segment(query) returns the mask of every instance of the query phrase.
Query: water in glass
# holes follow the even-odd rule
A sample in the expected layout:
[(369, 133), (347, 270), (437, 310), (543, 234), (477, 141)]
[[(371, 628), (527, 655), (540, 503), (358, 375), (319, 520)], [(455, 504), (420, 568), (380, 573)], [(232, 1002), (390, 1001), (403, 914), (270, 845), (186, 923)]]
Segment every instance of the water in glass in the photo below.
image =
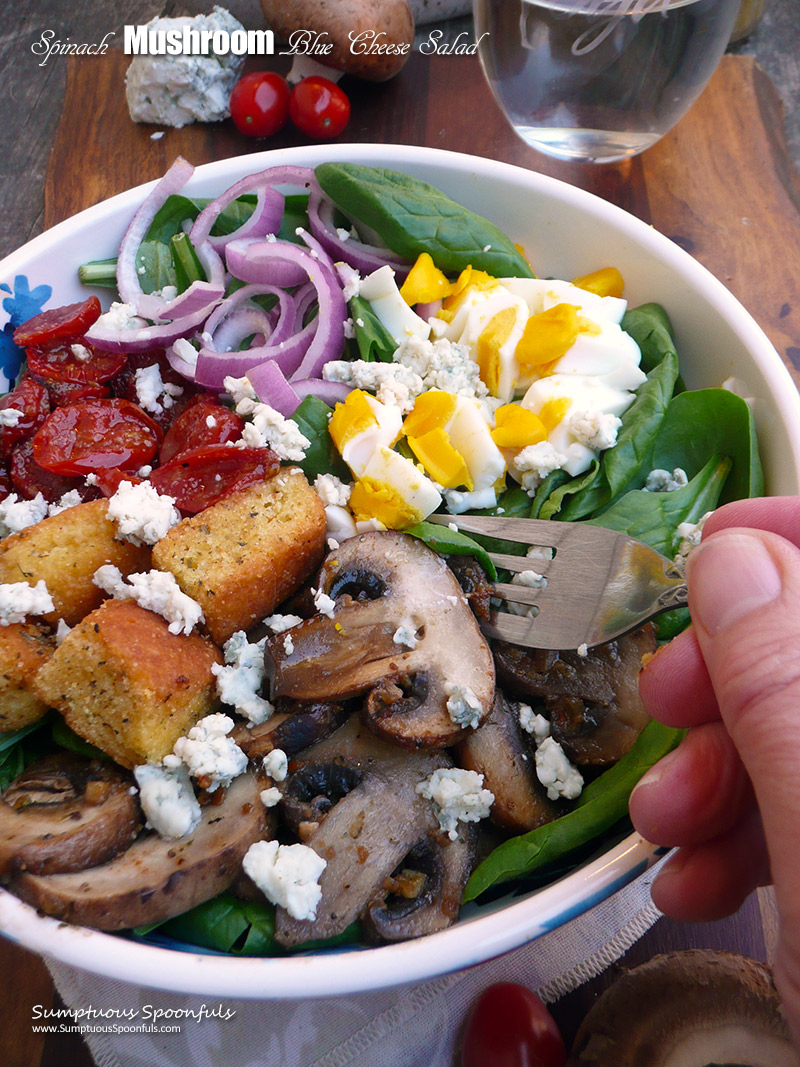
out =
[(726, 48), (741, 0), (474, 0), (475, 28), (483, 68), (494, 95), (518, 134), (531, 146), (557, 158), (609, 163), (637, 154), (656, 142), (682, 117), (706, 85)]

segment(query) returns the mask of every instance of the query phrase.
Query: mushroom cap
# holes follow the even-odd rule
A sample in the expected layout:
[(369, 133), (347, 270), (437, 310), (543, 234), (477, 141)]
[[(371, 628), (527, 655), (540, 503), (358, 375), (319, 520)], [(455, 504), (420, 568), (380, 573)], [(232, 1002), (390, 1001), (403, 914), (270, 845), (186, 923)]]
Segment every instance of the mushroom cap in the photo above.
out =
[(699, 950), (689, 950), (656, 957), (619, 977), (594, 1004), (578, 1030), (569, 1060), (569, 1067), (705, 1067), (710, 1064), (734, 1064), (752, 1067), (796, 1067), (800, 1065), (769, 967), (748, 958), (730, 953)]
[(103, 930), (118, 930), (162, 921), (183, 913), (227, 889), (238, 875), (244, 855), (252, 843), (268, 835), (269, 817), (259, 797), (264, 782), (252, 773), (244, 773), (234, 780), (221, 803), (204, 807), (202, 820), (192, 834), (176, 841), (163, 839), (154, 833), (143, 833), (127, 850), (105, 864), (79, 872), (43, 876), (23, 873), (11, 886), (20, 897), (49, 916)]
[[(455, 721), (448, 707), (454, 685), (472, 694), (480, 706), (478, 722), (487, 718), (494, 695), (494, 660), (456, 578), (441, 557), (415, 537), (392, 531), (350, 537), (325, 559), (318, 581), (319, 589), (336, 601), (333, 615), (318, 615), (266, 641), (265, 664), (272, 698), (288, 696), (298, 700), (338, 700), (367, 693), (363, 714), (374, 733), (409, 749), (444, 747), (456, 742), (467, 733), (464, 725)], [(413, 648), (397, 639), (402, 631), (416, 631)]]
[(0, 875), (5, 877), (24, 871), (45, 875), (82, 870), (103, 863), (129, 847), (140, 829), (141, 817), (130, 774), (118, 767), (69, 753), (58, 753), (36, 761), (20, 774), (0, 798)]
[(289, 40), (291, 35), (304, 31), (320, 35), (319, 44), (332, 46), (330, 51), (316, 57), (327, 66), (372, 81), (384, 81), (398, 73), (408, 59), (414, 39), (414, 19), (407, 0), (290, 0), (261, 0), (261, 6), (268, 24), (279, 37)]

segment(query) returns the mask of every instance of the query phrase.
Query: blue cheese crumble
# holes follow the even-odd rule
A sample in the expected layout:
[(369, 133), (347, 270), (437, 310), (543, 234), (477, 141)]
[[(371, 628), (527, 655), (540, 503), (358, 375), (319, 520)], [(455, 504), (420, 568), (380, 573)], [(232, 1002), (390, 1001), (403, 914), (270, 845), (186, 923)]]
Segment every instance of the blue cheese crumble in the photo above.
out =
[(494, 794), (483, 788), (484, 776), (478, 772), (456, 768), (439, 768), (428, 778), (417, 785), (416, 790), (420, 795), (432, 801), (437, 819), (442, 830), (452, 841), (458, 837), (458, 822), (477, 822), (489, 816)]
[(285, 908), (289, 915), (298, 920), (314, 920), (322, 894), (319, 879), (326, 866), (326, 861), (311, 848), (303, 844), (279, 845), (277, 841), (258, 841), (250, 846), (243, 860), (243, 871), (264, 894), (271, 903)]
[(480, 701), (470, 688), (449, 682), (443, 686), (447, 697), (446, 706), (449, 715), (454, 724), (467, 728), (477, 729), (481, 722), (483, 714), (483, 707)]
[(247, 768), (247, 756), (228, 735), (234, 727), (233, 719), (223, 714), (215, 713), (200, 719), (185, 737), (178, 738), (173, 748), (174, 755), (185, 764), (190, 775), (199, 781), (208, 792), (212, 792), (221, 786), (226, 787)]
[(115, 522), (120, 536), (134, 545), (153, 545), (160, 541), (174, 525), (182, 520), (174, 498), (166, 494), (159, 494), (153, 486), (147, 482), (135, 483), (123, 479), (108, 501), (106, 517)]
[(223, 703), (230, 705), (252, 725), (258, 725), (266, 721), (273, 714), (274, 706), (259, 694), (264, 681), (264, 648), (266, 637), (252, 644), (244, 631), (237, 631), (223, 646), (225, 665), (213, 664), (211, 669), (216, 678), (218, 696)]
[(41, 615), (55, 610), (55, 606), (44, 580), (41, 580), (32, 586), (25, 582), (0, 584), (0, 627), (24, 622), (29, 615)]
[(159, 614), (167, 620), (169, 632), (190, 634), (198, 623), (205, 620), (201, 606), (182, 591), (171, 573), (157, 570), (130, 574), (126, 582), (117, 566), (107, 564), (97, 569), (93, 577), (94, 584), (116, 599), (134, 599), (141, 607)]
[(177, 840), (192, 832), (201, 820), (201, 810), (193, 789), (187, 768), (181, 763), (171, 767), (146, 764), (135, 767), (133, 772), (139, 787), (139, 800), (147, 821), (146, 826), (153, 829), (163, 838)]
[(583, 789), (584, 780), (579, 770), (569, 761), (560, 744), (548, 736), (537, 746), (535, 758), (537, 777), (546, 790), (549, 799), (556, 800), (562, 797), (566, 799), (576, 799)]

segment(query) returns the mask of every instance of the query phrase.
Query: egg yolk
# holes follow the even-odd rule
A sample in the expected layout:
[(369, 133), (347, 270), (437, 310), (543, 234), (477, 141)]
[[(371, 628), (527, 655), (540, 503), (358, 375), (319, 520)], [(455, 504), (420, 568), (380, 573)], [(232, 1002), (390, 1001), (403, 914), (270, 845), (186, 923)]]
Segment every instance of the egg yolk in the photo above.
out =
[(453, 416), (457, 408), (458, 398), (455, 394), (439, 390), (433, 390), (420, 394), (417, 398), (413, 409), (403, 422), (403, 432), (408, 436), (419, 437), (437, 428), (444, 427)]
[(572, 284), (579, 288), (603, 297), (610, 296), (618, 298), (622, 297), (624, 286), (624, 282), (621, 274), (617, 268), (607, 267), (572, 280)]
[(496, 278), (483, 271), (477, 270), (468, 265), (461, 273), (453, 286), (451, 294), (443, 302), (443, 306), (437, 316), (447, 322), (451, 321), (462, 302), (467, 296), (471, 289), (482, 291), (493, 289), (499, 284)]
[(400, 290), (400, 294), (409, 305), (420, 303), (427, 303), (443, 299), (450, 295), (453, 289), (453, 283), (449, 282), (445, 274), (436, 267), (429, 253), (423, 252), (417, 258)]
[(407, 437), (408, 444), (414, 454), (426, 471), (439, 485), (452, 489), (464, 486), (470, 491), (475, 487), (463, 456), (452, 446), (448, 432), (438, 426), (419, 437)]
[(491, 318), (478, 337), (477, 344), (477, 359), (481, 378), (492, 396), (498, 395), (501, 366), (500, 350), (508, 339), (516, 323), (517, 311), (515, 307), (505, 307)]
[(356, 521), (363, 521), (373, 518), (378, 520), (389, 529), (404, 529), (421, 521), (425, 516), (405, 499), (396, 488), (384, 482), (368, 477), (356, 480), (351, 493), (349, 505)]
[(548, 434), (564, 419), (571, 405), (571, 399), (568, 397), (553, 397), (544, 402), (538, 417), (544, 426)]
[(543, 312), (532, 316), (527, 320), (522, 336), (515, 350), (515, 355), (519, 363), (528, 366), (536, 366), (550, 363), (562, 357), (574, 344), (580, 330), (577, 306), (561, 303)]
[(531, 411), (516, 404), (507, 404), (497, 409), (495, 413), (495, 429), (490, 433), (495, 443), (499, 448), (520, 449), (544, 440), (547, 436), (547, 429), (542, 420)]
[(344, 402), (337, 403), (328, 424), (330, 436), (340, 453), (348, 442), (377, 422), (374, 412), (370, 406), (367, 394), (361, 390), (352, 390), (347, 396)]

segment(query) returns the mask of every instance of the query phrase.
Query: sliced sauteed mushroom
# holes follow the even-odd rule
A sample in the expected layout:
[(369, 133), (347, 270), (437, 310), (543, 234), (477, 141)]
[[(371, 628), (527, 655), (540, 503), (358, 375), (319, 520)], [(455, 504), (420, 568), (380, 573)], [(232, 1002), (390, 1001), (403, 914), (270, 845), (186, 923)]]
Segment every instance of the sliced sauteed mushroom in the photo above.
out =
[(534, 752), (526, 742), (516, 714), (498, 689), (490, 716), (479, 729), (459, 743), (456, 749), (459, 763), (464, 768), (476, 771), (484, 775), (484, 786), (495, 795), (490, 816), (495, 823), (515, 833), (524, 833), (552, 820), (562, 813), (559, 805), (548, 799), (545, 791), (537, 778)]
[(201, 822), (189, 836), (173, 842), (152, 833), (142, 834), (128, 850), (107, 863), (81, 872), (43, 876), (24, 873), (12, 885), (20, 897), (40, 910), (60, 919), (105, 930), (118, 930), (165, 920), (184, 912), (228, 889), (238, 873), (244, 856), (250, 845), (268, 835), (268, 814), (258, 796), (264, 782), (248, 772), (234, 780), (221, 803), (205, 806)]
[(475, 863), (477, 830), (474, 824), (462, 824), (457, 839), (451, 840), (441, 834), (428, 834), (414, 846), (391, 877), (386, 880), (377, 895), (370, 902), (363, 917), (363, 929), (368, 939), (378, 942), (395, 942), (418, 937), (447, 928), (457, 919), (465, 886)]
[(547, 652), (540, 650), (528, 650), (505, 644), (496, 646), (495, 657), (499, 684), (510, 694), (535, 704), (543, 705), (551, 722), (552, 734), (573, 761), (585, 765), (606, 765), (615, 762), (628, 752), (649, 719), (638, 694), (638, 676), (644, 656), (656, 650), (655, 632), (652, 623), (617, 640), (590, 650), (585, 657), (576, 652)]
[(336, 603), (331, 614), (320, 614), (267, 641), (265, 660), (272, 696), (286, 695), (299, 700), (335, 700), (367, 693), (363, 714), (376, 734), (408, 748), (445, 747), (464, 735), (467, 723), (475, 726), (487, 716), (494, 694), (494, 667), (491, 654), (457, 580), (440, 556), (417, 539), (397, 532), (368, 533), (348, 539), (326, 559), (319, 576), (319, 589)]
[(136, 837), (141, 821), (131, 775), (117, 767), (68, 753), (59, 753), (39, 760), (29, 766), (4, 793), (0, 805), (0, 877), (7, 878), (22, 870), (42, 875), (79, 871), (105, 862), (126, 849)]
[(289, 757), (327, 736), (344, 724), (353, 710), (346, 703), (279, 701), (277, 711), (264, 723), (254, 727), (238, 726), (232, 735), (233, 739), (251, 760), (264, 756), (274, 749), (282, 749)]
[(593, 1005), (577, 1033), (569, 1061), (570, 1067), (617, 1067), (640, 1064), (649, 1067), (703, 1067), (710, 1065), (749, 1067), (800, 1067), (800, 1059), (792, 1043), (789, 1030), (769, 968), (748, 958), (724, 952), (689, 950), (656, 957), (619, 977)]
[(335, 735), (309, 750), (308, 757), (283, 785), (285, 795), (292, 795), (294, 775), (301, 775), (307, 794), (315, 791), (312, 768), (319, 768), (320, 785), (336, 776), (337, 791), (347, 793), (326, 812), (317, 810), (318, 823), (305, 842), (327, 862), (320, 878), (322, 897), (313, 920), (297, 920), (281, 907), (277, 909), (276, 938), (287, 947), (310, 940), (325, 939), (339, 934), (358, 917), (418, 841), (438, 828), (432, 804), (418, 793), (416, 787), (438, 767), (449, 765), (447, 759), (439, 753), (406, 753), (374, 737), (356, 717)]
[(448, 564), (458, 580), (473, 612), (478, 619), (483, 622), (489, 622), (491, 618), (491, 600), (494, 594), (494, 589), (483, 568), (473, 556), (465, 556), (449, 555), (447, 559)]

